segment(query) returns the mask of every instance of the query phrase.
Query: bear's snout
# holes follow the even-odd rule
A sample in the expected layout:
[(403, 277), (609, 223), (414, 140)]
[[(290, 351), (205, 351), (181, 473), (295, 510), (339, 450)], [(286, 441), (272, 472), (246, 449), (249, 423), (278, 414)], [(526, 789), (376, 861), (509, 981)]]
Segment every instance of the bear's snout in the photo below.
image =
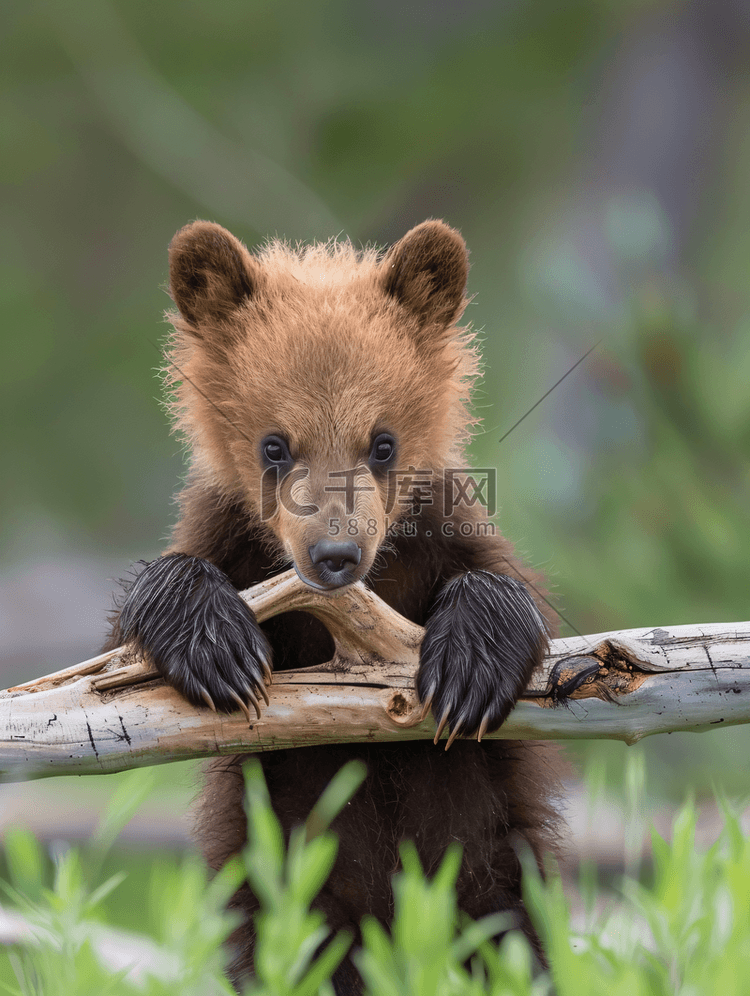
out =
[(360, 563), (362, 551), (354, 541), (344, 541), (325, 538), (319, 541), (308, 549), (311, 562), (319, 580), (326, 587), (331, 588), (338, 587), (351, 583), (354, 579), (353, 572)]

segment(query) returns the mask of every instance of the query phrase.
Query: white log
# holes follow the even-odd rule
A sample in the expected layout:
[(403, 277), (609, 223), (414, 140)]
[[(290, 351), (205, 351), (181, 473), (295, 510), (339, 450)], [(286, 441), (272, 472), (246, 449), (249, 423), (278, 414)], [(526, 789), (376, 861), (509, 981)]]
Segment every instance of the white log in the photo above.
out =
[[(249, 723), (242, 712), (224, 716), (189, 704), (127, 646), (0, 693), (0, 780), (10, 781), (54, 775), (108, 772), (183, 759), (329, 743), (433, 738), (436, 727), (431, 716), (423, 720), (414, 687), (422, 629), (397, 614), (361, 583), (331, 594), (315, 592), (290, 572), (241, 593), (260, 621), (293, 609), (308, 611), (326, 624), (337, 646), (334, 658), (322, 667), (277, 672), (269, 689), (270, 705)], [(521, 739), (611, 738), (633, 743), (650, 733), (707, 729), (750, 721), (750, 622), (641, 629), (556, 640), (520, 702), (495, 737)]]

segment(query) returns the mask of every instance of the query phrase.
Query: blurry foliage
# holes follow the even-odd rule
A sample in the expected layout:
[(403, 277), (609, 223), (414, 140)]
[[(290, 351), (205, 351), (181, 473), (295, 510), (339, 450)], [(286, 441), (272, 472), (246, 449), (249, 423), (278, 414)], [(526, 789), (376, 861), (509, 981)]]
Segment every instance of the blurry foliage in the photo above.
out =
[[(248, 845), (208, 883), (206, 868), (189, 854), (177, 863), (151, 860), (150, 888), (145, 891), (123, 871), (106, 878), (103, 859), (119, 830), (153, 783), (151, 771), (138, 770), (122, 779), (89, 848), (59, 851), (53, 865), (41, 846), (27, 830), (10, 833), (5, 841), (6, 875), (0, 886), (6, 908), (23, 917), (25, 933), (0, 956), (0, 989), (16, 996), (84, 996), (105, 993), (153, 996), (229, 996), (233, 992), (222, 971), (228, 952), (221, 946), (236, 923), (236, 914), (223, 909), (226, 900), (246, 875), (258, 897), (254, 975), (243, 990), (245, 996), (332, 996), (331, 975), (353, 944), (352, 957), (364, 980), (366, 996), (579, 996), (597, 996), (604, 991), (625, 996), (707, 996), (746, 993), (750, 979), (750, 841), (743, 834), (738, 811), (719, 798), (725, 824), (710, 847), (696, 848), (696, 809), (688, 799), (675, 816), (670, 841), (651, 831), (650, 862), (639, 865), (646, 829), (638, 818), (643, 809), (644, 772), (628, 773), (630, 810), (636, 817), (632, 865), (610, 890), (602, 887), (590, 862), (582, 866), (579, 882), (583, 908), (574, 918), (555, 869), (543, 882), (532, 854), (526, 854), (526, 903), (549, 957), (550, 971), (537, 970), (526, 939), (513, 929), (496, 942), (495, 937), (510, 924), (502, 912), (473, 921), (457, 910), (455, 884), (462, 854), (453, 845), (430, 880), (426, 877), (413, 844), (403, 843), (393, 880), (394, 914), (390, 932), (371, 916), (363, 918), (359, 940), (342, 930), (334, 936), (320, 911), (310, 908), (335, 859), (338, 843), (328, 826), (364, 778), (363, 765), (354, 761), (334, 777), (308, 819), (285, 842), (257, 760), (246, 768)], [(135, 929), (118, 928), (118, 911), (132, 904), (141, 914)]]
[[(472, 251), (470, 319), (483, 336), (487, 373), (477, 400), (486, 426), (471, 448), (479, 464), (499, 467), (500, 525), (536, 563), (546, 566), (564, 614), (582, 633), (629, 626), (748, 618), (750, 390), (748, 259), (750, 223), (750, 83), (746, 67), (720, 79), (724, 144), (713, 158), (713, 173), (695, 185), (697, 222), (678, 241), (652, 190), (604, 190), (580, 234), (575, 209), (608, 68), (628, 36), (692, 7), (658, 0), (554, 2), (361, 4), (345, 0), (257, 0), (250, 2), (76, 0), (63, 4), (5, 0), (0, 37), (0, 231), (0, 293), (5, 330), (0, 340), (0, 554), (9, 560), (67, 545), (144, 557), (158, 553), (174, 515), (170, 500), (183, 469), (179, 442), (169, 435), (156, 377), (168, 240), (185, 221), (204, 216), (224, 223), (251, 245), (274, 233), (295, 240), (346, 234), (357, 242), (387, 243), (427, 216), (444, 217), (462, 230)], [(501, 444), (496, 442), (595, 341), (598, 349)], [(608, 259), (610, 280), (596, 267)]]

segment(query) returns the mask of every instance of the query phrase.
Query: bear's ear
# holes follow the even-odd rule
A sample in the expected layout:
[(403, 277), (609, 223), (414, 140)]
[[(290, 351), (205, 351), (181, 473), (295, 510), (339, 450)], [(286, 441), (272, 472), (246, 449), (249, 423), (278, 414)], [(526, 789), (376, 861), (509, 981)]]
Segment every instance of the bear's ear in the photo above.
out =
[(422, 325), (439, 324), (446, 327), (455, 321), (463, 310), (468, 273), (468, 251), (461, 235), (441, 221), (428, 220), (412, 229), (390, 249), (383, 261), (383, 286), (386, 292), (398, 300), (419, 318)]
[(224, 318), (256, 290), (259, 279), (259, 267), (243, 244), (219, 224), (202, 221), (196, 221), (181, 229), (173, 238), (169, 247), (170, 293), (182, 316), (193, 326), (199, 326), (203, 320)]

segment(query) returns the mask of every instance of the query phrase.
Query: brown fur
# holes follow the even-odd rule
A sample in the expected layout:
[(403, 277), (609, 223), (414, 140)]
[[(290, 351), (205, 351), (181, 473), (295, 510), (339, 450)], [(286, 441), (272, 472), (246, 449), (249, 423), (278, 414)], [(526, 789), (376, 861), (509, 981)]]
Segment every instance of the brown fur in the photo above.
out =
[[(440, 222), (427, 222), (410, 232), (384, 256), (341, 242), (297, 248), (273, 241), (256, 256), (218, 225), (198, 221), (177, 233), (170, 249), (171, 292), (176, 304), (166, 372), (177, 426), (190, 444), (193, 465), (170, 548), (207, 559), (222, 569), (239, 590), (295, 563), (303, 574), (311, 568), (307, 549), (325, 534), (332, 516), (355, 522), (363, 554), (357, 572), (385, 601), (412, 620), (423, 625), (439, 589), (454, 575), (479, 568), (514, 576), (528, 586), (544, 618), (555, 629), (540, 576), (520, 562), (502, 535), (460, 535), (461, 522), (483, 523), (486, 514), (476, 506), (458, 508), (451, 514), (452, 538), (441, 533), (443, 468), (464, 466), (463, 446), (473, 421), (467, 406), (479, 363), (471, 332), (456, 326), (466, 302), (467, 252), (461, 236)], [(532, 938), (520, 896), (519, 841), (525, 840), (538, 857), (554, 843), (557, 816), (550, 802), (556, 787), (556, 767), (548, 749), (536, 743), (457, 741), (447, 753), (427, 742), (306, 748), (264, 754), (263, 765), (274, 805), (286, 832), (304, 819), (334, 772), (351, 756), (365, 758), (371, 775), (335, 824), (341, 847), (334, 872), (318, 901), (332, 928), (356, 927), (366, 912), (388, 921), (392, 908), (389, 880), (398, 863), (398, 843), (414, 838), (427, 869), (434, 870), (451, 840), (464, 844), (464, 860), (458, 886), (460, 906), (473, 917), (498, 908), (514, 910)], [(199, 820), (199, 834), (208, 863), (217, 869), (246, 842), (240, 757), (218, 759), (210, 765)], [(276, 669), (321, 663), (332, 655), (331, 639), (321, 624), (299, 612), (266, 623)], [(260, 441), (271, 432), (286, 437), (293, 460), (309, 469), (309, 476), (294, 487), (295, 501), (320, 507), (316, 515), (294, 516), (275, 498), (262, 505)], [(398, 467), (432, 470), (432, 487), (386, 515), (387, 484), (366, 465), (374, 432), (387, 431), (398, 439)], [(246, 887), (233, 900), (247, 918), (234, 935), (236, 979), (251, 971), (254, 899)], [(353, 508), (347, 511), (343, 496), (325, 491), (331, 470), (360, 468)], [(402, 528), (385, 533), (397, 518)]]

